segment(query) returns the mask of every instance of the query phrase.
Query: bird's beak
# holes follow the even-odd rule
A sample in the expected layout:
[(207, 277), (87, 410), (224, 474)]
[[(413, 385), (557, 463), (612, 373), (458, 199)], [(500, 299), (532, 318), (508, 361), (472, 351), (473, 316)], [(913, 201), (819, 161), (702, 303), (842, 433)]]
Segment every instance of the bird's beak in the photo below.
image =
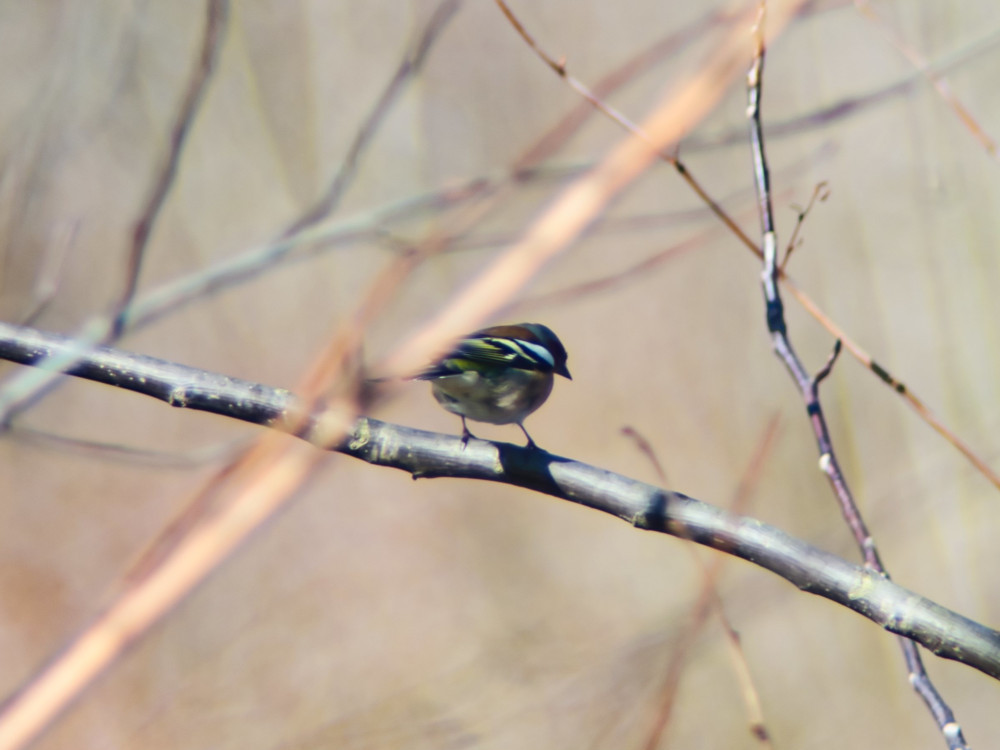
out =
[(568, 369), (564, 363), (559, 368), (555, 369), (556, 374), (560, 375), (572, 381), (572, 377)]

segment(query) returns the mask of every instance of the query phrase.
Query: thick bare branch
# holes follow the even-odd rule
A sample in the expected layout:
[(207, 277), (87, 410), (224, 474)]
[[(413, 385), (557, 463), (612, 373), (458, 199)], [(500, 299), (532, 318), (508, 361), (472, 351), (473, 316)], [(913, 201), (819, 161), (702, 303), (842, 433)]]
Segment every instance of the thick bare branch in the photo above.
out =
[[(464, 449), (461, 438), (360, 418), (345, 440), (332, 449), (373, 464), (408, 471), (414, 478), (455, 477), (503, 483), (538, 491), (616, 516), (639, 528), (674, 535), (750, 561), (775, 573), (802, 589), (848, 607), (892, 632), (918, 642), (940, 657), (957, 660), (1000, 680), (1000, 633), (895, 584), (880, 574), (823, 551), (755, 519), (733, 514), (692, 498), (546, 452), (474, 439)], [(0, 322), (0, 358), (28, 365), (77, 359), (66, 373), (155, 397), (176, 407), (197, 409), (280, 429), (289, 422), (289, 415), (301, 414), (302, 404), (291, 392), (108, 347), (95, 347), (84, 353), (72, 339)], [(301, 436), (322, 435), (323, 414), (315, 414)]]

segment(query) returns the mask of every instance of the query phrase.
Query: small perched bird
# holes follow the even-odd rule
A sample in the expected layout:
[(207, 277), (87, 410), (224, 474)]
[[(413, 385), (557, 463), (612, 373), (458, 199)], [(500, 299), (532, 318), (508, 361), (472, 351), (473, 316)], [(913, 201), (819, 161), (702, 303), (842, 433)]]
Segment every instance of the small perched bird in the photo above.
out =
[(472, 436), (468, 429), (465, 419), (494, 424), (517, 424), (525, 434), (528, 448), (538, 448), (523, 425), (523, 421), (546, 401), (552, 390), (555, 374), (572, 379), (566, 366), (567, 352), (557, 336), (547, 326), (532, 323), (487, 327), (459, 341), (452, 351), (417, 375), (416, 379), (431, 381), (433, 395), (445, 409), (461, 416), (463, 444)]

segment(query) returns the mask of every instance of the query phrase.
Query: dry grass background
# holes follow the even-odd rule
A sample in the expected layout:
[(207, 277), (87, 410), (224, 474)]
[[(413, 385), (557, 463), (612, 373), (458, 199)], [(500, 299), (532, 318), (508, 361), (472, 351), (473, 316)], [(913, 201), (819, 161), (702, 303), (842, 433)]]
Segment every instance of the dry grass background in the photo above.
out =
[[(642, 748), (658, 704), (663, 671), (686, 623), (701, 578), (684, 544), (563, 503), (506, 487), (442, 480), (423, 482), (332, 456), (316, 481), (135, 649), (38, 743), (39, 748)], [(770, 52), (763, 115), (773, 125), (912, 78), (914, 85), (769, 141), (780, 231), (787, 240), (799, 205), (825, 180), (832, 196), (810, 215), (790, 271), (829, 314), (997, 466), (1000, 413), (999, 165), (883, 33), (890, 29), (932, 61), (964, 56), (947, 76), (953, 91), (988, 133), (1000, 135), (1000, 56), (991, 2), (877, 2), (883, 27), (845, 3), (829, 2), (792, 24)], [(566, 342), (574, 375), (528, 423), (537, 442), (554, 452), (655, 482), (650, 464), (619, 431), (629, 424), (648, 437), (666, 468), (670, 488), (727, 506), (772, 417), (782, 425), (747, 512), (852, 560), (857, 556), (820, 472), (801, 405), (765, 334), (756, 260), (723, 231), (668, 167), (659, 165), (610, 208), (607, 220), (544, 271), (505, 317), (549, 324)], [(131, 228), (154, 173), (203, 32), (203, 3), (115, 1), (25, 3), (0, 1), (0, 316), (16, 321), (56, 248), (67, 247), (56, 297), (36, 325), (64, 332), (111, 306), (120, 290)], [(234, 2), (222, 54), (149, 251), (142, 290), (263, 243), (319, 195), (413, 36), (435, 8), (428, 0)], [(0, 446), (0, 695), (11, 691), (99, 609), (128, 565), (218, 464), (217, 454), (260, 431), (88, 383), (70, 382), (20, 418)], [(895, 580), (981, 622), (1000, 623), (999, 493), (869, 373), (845, 356), (822, 391), (842, 462)], [(382, 125), (336, 215), (341, 219), (506, 167), (579, 99), (529, 52), (492, 3), (468, 1), (440, 36), (423, 71)], [(735, 560), (718, 584), (749, 660), (777, 748), (942, 747), (942, 739), (906, 682), (898, 646), (871, 623)], [(394, 250), (371, 241), (330, 250), (178, 311), (120, 342), (127, 349), (291, 388)], [(710, 9), (673, 3), (553, 0), (514, 6), (540, 41), (589, 83)], [(478, 242), (427, 261), (366, 336), (366, 355), (375, 362), (411, 333), (520, 232), (564, 183), (542, 178), (520, 188), (470, 234)], [(662, 747), (754, 747), (721, 629), (713, 623), (695, 641)], [(755, 234), (741, 81), (680, 150), (691, 171)], [(975, 746), (990, 747), (1000, 738), (1000, 685), (966, 667), (927, 657), (930, 671)], [(717, 28), (610, 98), (637, 119), (668, 88), (696, 70), (719, 36)], [(416, 383), (374, 416), (453, 433), (458, 424)], [(591, 164), (623, 136), (614, 125), (596, 115), (548, 163), (551, 168)], [(694, 235), (705, 235), (692, 249), (616, 286), (555, 303), (542, 295), (620, 272)], [(40, 443), (25, 428), (147, 450), (177, 460), (167, 465)], [(818, 368), (832, 345), (829, 335), (790, 303), (791, 334), (806, 361)], [(449, 221), (430, 214), (393, 229), (398, 239), (417, 240)], [(480, 427), (483, 436), (518, 442), (517, 429)], [(624, 228), (611, 219), (651, 218)]]

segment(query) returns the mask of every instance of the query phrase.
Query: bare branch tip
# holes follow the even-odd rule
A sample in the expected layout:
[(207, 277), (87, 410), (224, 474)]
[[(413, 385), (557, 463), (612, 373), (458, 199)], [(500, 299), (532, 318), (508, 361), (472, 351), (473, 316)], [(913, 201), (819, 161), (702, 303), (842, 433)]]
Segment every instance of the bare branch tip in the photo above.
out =
[(816, 374), (812, 380), (813, 389), (819, 385), (830, 373), (842, 350), (842, 340), (838, 338), (835, 343), (832, 351), (825, 364)]

